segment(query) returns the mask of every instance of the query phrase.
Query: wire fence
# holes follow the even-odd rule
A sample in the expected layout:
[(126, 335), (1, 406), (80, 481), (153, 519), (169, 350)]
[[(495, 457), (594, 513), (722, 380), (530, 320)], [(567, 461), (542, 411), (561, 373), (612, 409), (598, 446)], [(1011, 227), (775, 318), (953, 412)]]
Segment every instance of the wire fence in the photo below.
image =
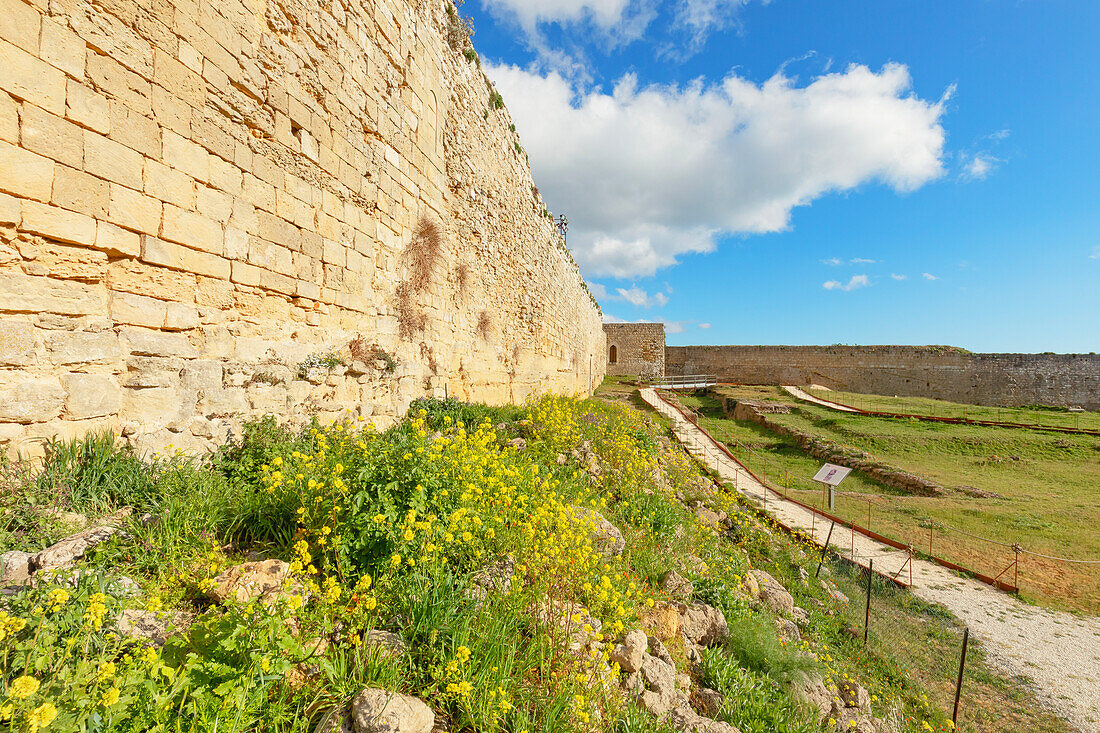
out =
[[(812, 581), (822, 583), (839, 603), (840, 612), (846, 621), (845, 629), (853, 645), (863, 647), (852, 656), (860, 666), (878, 665), (880, 673), (895, 679), (915, 673), (928, 697), (922, 701), (929, 709), (938, 709), (950, 717), (956, 730), (971, 732), (984, 731), (983, 720), (990, 714), (982, 695), (984, 680), (965, 669), (970, 631), (950, 616), (927, 612), (915, 596), (898, 591), (912, 584), (912, 551), (894, 572), (883, 566), (888, 560), (897, 566), (897, 552), (865, 552), (855, 543), (855, 526), (814, 513), (830, 526), (823, 543), (815, 526), (808, 533), (772, 517), (785, 530), (817, 545), (820, 553)], [(677, 431), (685, 448), (709, 470), (730, 469), (730, 459), (739, 467), (735, 474), (739, 491), (760, 502), (765, 513), (783, 492), (725, 450), (698, 423), (698, 414), (679, 403), (674, 396), (658, 393), (658, 397), (701, 430), (710, 440), (700, 440), (689, 431)], [(874, 686), (862, 692), (839, 679), (836, 694), (843, 699), (876, 694)], [(892, 721), (899, 729), (918, 724), (914, 721), (903, 721), (896, 712)], [(898, 615), (898, 607), (913, 606), (912, 612)], [(758, 461), (757, 467), (767, 466), (766, 462)], [(742, 482), (742, 476), (753, 480)]]
[[(969, 574), (984, 582), (1012, 593), (1027, 592), (1038, 597), (1051, 598), (1068, 605), (1094, 611), (1100, 604), (1100, 559), (1067, 558), (1025, 547), (1022, 543), (992, 539), (920, 513), (913, 507), (876, 496), (851, 492), (834, 491), (834, 506), (829, 510), (827, 490), (807, 476), (792, 475), (790, 470), (736, 438), (718, 441), (700, 424), (700, 415), (671, 395), (658, 393), (659, 397), (675, 408), (710, 439), (698, 442), (695, 448), (700, 451), (705, 464), (717, 468), (723, 456), (738, 463), (746, 473), (777, 496), (801, 506), (814, 514), (815, 521), (839, 523), (850, 535), (850, 553), (856, 554), (856, 533), (915, 556), (929, 559), (947, 568)], [(757, 491), (756, 498), (766, 505), (770, 497), (768, 491)], [(904, 584), (904, 577), (895, 579)]]
[[(921, 612), (918, 601), (902, 593), (873, 572), (873, 558), (867, 571), (838, 566), (837, 571), (821, 582), (830, 585), (834, 580), (850, 594), (848, 602), (840, 607), (849, 635), (883, 666), (887, 668), (886, 673), (903, 672), (917, 676), (927, 697), (921, 701), (926, 707), (938, 709), (951, 718), (955, 729), (965, 731), (981, 731), (985, 700), (981, 698), (980, 681), (967, 674), (967, 658), (970, 654), (969, 629), (953, 619)], [(900, 615), (897, 608), (913, 605), (910, 613)], [(899, 728), (907, 727), (902, 720), (894, 720)]]

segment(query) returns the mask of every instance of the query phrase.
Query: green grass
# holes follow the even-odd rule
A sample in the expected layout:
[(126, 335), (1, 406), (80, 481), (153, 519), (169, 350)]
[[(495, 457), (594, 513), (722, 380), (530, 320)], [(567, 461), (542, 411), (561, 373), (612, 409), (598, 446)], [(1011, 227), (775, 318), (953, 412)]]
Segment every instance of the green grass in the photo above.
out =
[[(208, 457), (140, 461), (123, 444), (102, 438), (54, 446), (40, 472), (4, 464), (5, 517), (17, 516), (24, 526), (59, 509), (97, 516), (128, 504), (136, 509), (128, 525), (81, 564), (91, 572), (61, 595), (45, 581), (14, 595), (5, 606), (0, 690), (24, 674), (42, 679), (42, 689), (16, 702), (17, 727), (47, 700), (61, 711), (48, 730), (305, 731), (368, 685), (402, 691), (428, 700), (448, 731), (637, 733), (669, 730), (614, 694), (603, 698), (561, 632), (532, 610), (549, 599), (585, 603), (613, 642), (617, 629), (637, 628), (652, 599), (668, 598), (655, 585), (672, 569), (695, 583), (695, 598), (720, 608), (731, 625), (728, 644), (706, 653), (699, 669), (687, 666), (679, 637), (665, 640), (680, 669), (727, 695), (719, 717), (746, 732), (808, 733), (819, 729), (789, 692), (804, 674), (850, 675), (876, 692), (875, 715), (898, 716), (898, 731), (945, 730), (946, 708), (938, 692), (949, 675), (953, 621), (939, 608), (914, 605), (889, 589), (876, 589), (876, 608), (907, 634), (908, 644), (857, 646), (840, 632), (850, 610), (832, 606), (820, 584), (800, 584), (798, 567), (811, 567), (805, 546), (761, 521), (732, 494), (718, 492), (668, 434), (666, 422), (639, 413), (627, 381), (611, 380), (596, 400), (497, 408), (435, 400), (414, 404), (413, 416), (381, 435), (348, 424), (290, 432), (269, 419), (250, 423), (241, 440)], [(310, 590), (305, 605), (213, 604), (202, 592), (216, 572), (255, 556), (293, 559)], [(96, 599), (120, 573), (141, 583), (143, 597), (102, 596), (108, 619), (124, 607), (187, 611), (197, 624), (154, 654), (90, 621)], [(1061, 732), (1025, 690), (995, 675), (979, 656), (972, 662), (973, 708), (1014, 706), (1014, 718), (988, 720), (980, 730)], [(785, 584), (812, 616), (801, 647), (779, 642), (772, 613), (746, 598), (741, 581), (750, 567), (765, 568)], [(619, 559), (599, 556), (584, 529), (560, 520), (577, 503), (597, 507), (623, 532), (627, 547)], [(506, 553), (516, 557), (513, 588), (475, 603), (469, 573)], [(369, 628), (397, 632), (409, 647), (402, 657), (386, 657), (359, 642)], [(733, 530), (718, 535), (695, 519), (688, 504), (698, 499), (730, 513)], [(572, 449), (590, 445), (604, 469), (597, 478), (572, 459)], [(14, 546), (29, 538), (44, 542), (64, 530), (59, 526), (35, 534), (11, 528), (0, 538)], [(478, 534), (460, 531), (457, 502), (477, 516)], [(854, 598), (860, 581), (835, 565), (833, 578)], [(468, 443), (458, 422), (470, 427), (488, 422)], [(505, 487), (482, 506), (473, 495)], [(322, 635), (332, 644), (326, 652), (309, 651)], [(302, 661), (313, 675), (288, 681)], [(459, 680), (470, 683), (473, 695), (450, 690)], [(507, 447), (514, 436), (529, 441), (524, 451)], [(10, 626), (11, 617), (28, 620), (25, 628)], [(283, 474), (294, 486), (280, 489)]]
[[(942, 525), (1007, 544), (1019, 543), (1025, 548), (1043, 554), (1074, 559), (1100, 559), (1100, 535), (1093, 530), (1100, 520), (1096, 489), (1100, 481), (1100, 437), (992, 427), (891, 419), (844, 413), (790, 399), (792, 414), (769, 415), (769, 420), (869, 453), (884, 463), (933, 479), (948, 491), (941, 497), (909, 496), (856, 471), (847, 478), (838, 497), (837, 514), (924, 551), (928, 551), (930, 519), (937, 524), (932, 533), (932, 552), (979, 572), (995, 577), (1015, 560), (1011, 549), (940, 529)], [(805, 502), (821, 504), (821, 490), (809, 480), (823, 462), (801, 452), (793, 441), (755, 424), (724, 419), (715, 399), (687, 396), (683, 401), (702, 410), (704, 427), (731, 446), (758, 473), (766, 468), (769, 480)], [(1023, 596), (1040, 603), (1092, 612), (1100, 610), (1100, 566), (1068, 564), (1022, 555), (1019, 576)], [(725, 396), (747, 396), (740, 388), (720, 387)], [(996, 496), (969, 496), (973, 488)], [(754, 388), (749, 395), (756, 397), (766, 388)], [(781, 390), (770, 387), (781, 401)]]
[(868, 411), (1013, 423), (1039, 427), (1056, 427), (1093, 430), (1100, 430), (1100, 411), (1069, 412), (1067, 408), (1040, 405), (1012, 408), (963, 404), (943, 400), (915, 397), (896, 397), (816, 389), (805, 389), (811, 394), (820, 398)]

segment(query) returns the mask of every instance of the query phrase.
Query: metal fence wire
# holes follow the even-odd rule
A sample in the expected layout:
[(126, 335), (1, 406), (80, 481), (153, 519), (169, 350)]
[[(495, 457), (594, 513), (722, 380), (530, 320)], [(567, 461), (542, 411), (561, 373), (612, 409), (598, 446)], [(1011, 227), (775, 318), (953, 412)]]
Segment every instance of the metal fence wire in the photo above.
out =
[[(898, 660), (905, 660), (905, 673), (916, 675), (924, 691), (919, 704), (950, 716), (958, 731), (983, 731), (987, 715), (1000, 713), (986, 710), (974, 702), (973, 693), (982, 682), (967, 667), (967, 658), (976, 652), (969, 640), (969, 629), (945, 615), (936, 611), (873, 571), (845, 563), (832, 565), (824, 582), (842, 586), (849, 599), (839, 607), (851, 640), (850, 646), (862, 646), (863, 650), (848, 651), (859, 660), (861, 653), (891, 674), (903, 677)], [(897, 610), (900, 604), (907, 612), (900, 616)]]
[[(669, 392), (656, 390), (657, 395), (707, 436), (700, 441), (687, 434), (685, 444), (705, 465), (717, 471), (720, 463), (729, 470), (731, 460), (753, 481), (738, 482), (738, 488), (766, 505), (780, 497), (814, 513), (815, 521), (835, 522), (847, 531), (854, 553), (857, 533), (915, 556), (931, 560), (946, 568), (966, 573), (984, 582), (1011, 593), (1025, 590), (1037, 596), (1056, 597), (1065, 602), (1100, 597), (1100, 559), (1075, 559), (1039, 552), (1016, 542), (1006, 542), (972, 533), (935, 518), (917, 513), (883, 497), (840, 491), (835, 492), (835, 509), (829, 512), (826, 493), (808, 477), (794, 476), (784, 467), (737, 439), (718, 441), (700, 424), (700, 415)], [(767, 490), (754, 489), (753, 483), (762, 484)], [(904, 573), (896, 579), (904, 582)]]
[[(848, 650), (859, 664), (873, 664), (888, 668), (885, 673), (904, 678), (899, 660), (906, 660), (905, 671), (916, 674), (925, 692), (920, 704), (951, 716), (958, 730), (976, 733), (983, 730), (983, 721), (992, 713), (976, 705), (967, 706), (966, 688), (973, 689), (983, 681), (972, 677), (965, 667), (965, 660), (976, 651), (969, 644), (969, 630), (949, 615), (903, 590), (911, 583), (911, 564), (904, 563), (893, 573), (881, 565), (889, 557), (896, 561), (896, 553), (866, 553), (854, 541), (848, 547), (846, 539), (855, 536), (853, 526), (821, 516), (830, 525), (824, 543), (816, 539), (816, 528), (811, 527), (809, 538), (822, 547), (815, 579), (840, 593), (840, 610), (851, 645), (862, 649)], [(679, 428), (677, 435), (689, 453), (705, 467), (720, 474), (723, 468), (728, 475), (733, 458), (738, 491), (760, 502), (765, 511), (783, 494), (779, 486), (764, 481), (767, 463), (760, 461), (751, 469), (713, 439), (698, 439), (696, 432)], [(657, 395), (698, 428), (698, 414), (681, 404), (670, 394)], [(909, 611), (900, 619), (897, 611), (899, 603)], [(784, 528), (804, 536), (804, 532), (777, 522)], [(892, 720), (900, 728), (907, 721)], [(772, 477), (782, 474), (773, 470)]]

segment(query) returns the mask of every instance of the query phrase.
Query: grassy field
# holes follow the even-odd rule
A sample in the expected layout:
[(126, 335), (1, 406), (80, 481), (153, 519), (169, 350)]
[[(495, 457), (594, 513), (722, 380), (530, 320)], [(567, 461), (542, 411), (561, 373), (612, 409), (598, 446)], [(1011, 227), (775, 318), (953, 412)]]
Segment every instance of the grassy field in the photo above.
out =
[[(1078, 560), (1100, 559), (1100, 501), (1100, 438), (993, 427), (944, 424), (853, 415), (799, 402), (790, 415), (770, 415), (774, 421), (870, 453), (880, 461), (933, 479), (948, 490), (942, 497), (910, 496), (856, 471), (845, 481), (837, 501), (837, 514), (927, 552), (931, 535), (932, 553), (993, 577), (1010, 567), (1016, 555), (1011, 548), (976, 539), (968, 533), (1009, 545), (1016, 543), (1033, 552)], [(684, 396), (683, 402), (701, 411), (703, 426), (729, 445), (753, 470), (807, 503), (822, 504), (821, 489), (810, 480), (823, 461), (804, 454), (793, 441), (753, 423), (725, 419), (716, 398)], [(1018, 570), (1022, 596), (1038, 603), (1096, 613), (1100, 608), (1100, 565), (1071, 564), (1023, 554)], [(721, 387), (725, 396), (796, 402), (776, 387)]]
[(1054, 427), (1095, 430), (1100, 430), (1100, 412), (1070, 412), (1063, 408), (1037, 405), (1029, 407), (1009, 408), (963, 404), (940, 400), (912, 397), (895, 397), (835, 391), (820, 389), (805, 389), (811, 394), (819, 398), (868, 411), (897, 413), (914, 415), (1015, 423), (1040, 427)]

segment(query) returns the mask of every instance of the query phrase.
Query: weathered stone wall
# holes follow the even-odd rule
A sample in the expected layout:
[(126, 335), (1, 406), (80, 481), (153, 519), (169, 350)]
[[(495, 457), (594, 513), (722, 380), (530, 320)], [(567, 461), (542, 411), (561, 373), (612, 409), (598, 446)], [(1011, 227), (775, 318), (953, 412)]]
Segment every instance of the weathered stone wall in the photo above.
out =
[(1078, 406), (1100, 411), (1100, 354), (977, 354), (949, 347), (875, 346), (688, 346), (666, 348), (666, 368), (669, 374), (717, 374), (720, 380), (747, 384), (800, 385), (818, 384), (834, 389), (875, 394), (928, 397), (973, 404), (1012, 406), (1035, 404)]
[[(645, 377), (656, 377), (663, 376), (665, 372), (665, 340), (664, 323), (605, 323), (603, 327), (606, 335), (607, 343), (607, 373), (613, 375), (631, 375)], [(611, 363), (611, 351), (613, 347), (615, 352), (615, 363)]]
[[(274, 413), (300, 419), (312, 411), (327, 420), (351, 412), (385, 425), (419, 395), (441, 394), (493, 402), (517, 401), (539, 392), (587, 393), (602, 377), (606, 360), (600, 312), (548, 217), (506, 112), (493, 103), (485, 74), (463, 56), (466, 36), (443, 1), (307, 2), (303, 0), (0, 0), (0, 447), (34, 453), (42, 439), (100, 429), (119, 430), (145, 447), (199, 449), (223, 440), (247, 414)], [(442, 233), (410, 246), (422, 222)], [(314, 358), (336, 352), (341, 363)]]

